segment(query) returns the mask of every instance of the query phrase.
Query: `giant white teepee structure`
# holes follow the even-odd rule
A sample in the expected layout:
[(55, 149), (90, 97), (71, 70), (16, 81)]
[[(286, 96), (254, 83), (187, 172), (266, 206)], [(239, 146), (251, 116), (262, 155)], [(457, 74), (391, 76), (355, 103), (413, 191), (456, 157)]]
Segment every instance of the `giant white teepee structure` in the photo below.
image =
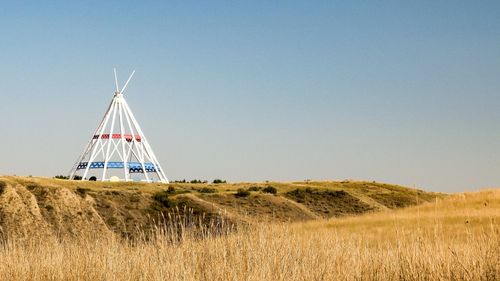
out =
[(122, 89), (119, 89), (116, 68), (114, 72), (115, 76), (116, 91), (110, 104), (100, 124), (87, 145), (70, 172), (70, 179), (74, 179), (76, 174), (80, 174), (83, 180), (90, 179), (104, 181), (117, 181), (121, 180), (128, 181), (140, 180), (149, 182), (158, 181), (164, 183), (168, 183), (168, 179), (131, 110), (124, 98), (123, 94), (127, 86), (135, 71), (129, 77)]

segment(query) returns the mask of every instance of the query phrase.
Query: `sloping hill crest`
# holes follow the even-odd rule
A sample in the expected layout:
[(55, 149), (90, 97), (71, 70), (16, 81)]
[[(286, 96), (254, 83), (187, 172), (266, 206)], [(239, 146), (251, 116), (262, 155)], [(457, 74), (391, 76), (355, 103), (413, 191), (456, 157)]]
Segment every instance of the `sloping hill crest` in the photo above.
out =
[(61, 238), (78, 235), (106, 235), (113, 233), (129, 237), (142, 235), (170, 217), (171, 213), (182, 214), (203, 220), (223, 219), (232, 223), (247, 223), (267, 221), (304, 221), (324, 218), (341, 217), (410, 206), (434, 200), (445, 195), (393, 185), (362, 181), (322, 182), (293, 182), (289, 183), (277, 182), (221, 184), (200, 184), (178, 183), (166, 185), (128, 182), (120, 183), (85, 182), (43, 178), (0, 176), (0, 228), (2, 235), (9, 237), (28, 238), (35, 233)]

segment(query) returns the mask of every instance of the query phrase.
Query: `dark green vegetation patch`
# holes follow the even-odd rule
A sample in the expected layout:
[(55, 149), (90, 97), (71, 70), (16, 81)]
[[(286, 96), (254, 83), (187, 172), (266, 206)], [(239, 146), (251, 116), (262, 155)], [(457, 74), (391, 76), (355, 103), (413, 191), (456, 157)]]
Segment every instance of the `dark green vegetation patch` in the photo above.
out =
[(266, 187), (262, 190), (264, 193), (277, 194), (277, 189), (275, 187), (271, 186), (268, 186)]
[(203, 188), (197, 190), (198, 192), (203, 193), (217, 193), (217, 190), (214, 188), (203, 187)]
[(242, 188), (239, 188), (236, 193), (235, 196), (238, 197), (246, 197), (250, 195), (250, 191), (246, 190)]
[(250, 187), (246, 190), (256, 192), (261, 190), (261, 187), (257, 186), (252, 186)]
[(169, 194), (170, 195), (168, 191), (160, 191), (162, 192), (158, 192), (153, 195), (153, 200), (158, 203), (159, 203), (161, 207), (168, 208), (174, 207), (175, 206), (175, 202), (171, 199), (169, 198)]

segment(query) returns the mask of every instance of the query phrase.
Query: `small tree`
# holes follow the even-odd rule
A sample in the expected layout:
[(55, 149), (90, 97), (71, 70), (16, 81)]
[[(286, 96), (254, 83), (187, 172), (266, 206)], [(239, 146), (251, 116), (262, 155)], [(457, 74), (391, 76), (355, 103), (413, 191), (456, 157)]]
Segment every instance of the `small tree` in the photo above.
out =
[(226, 180), (216, 179), (215, 180), (214, 178), (213, 183), (216, 184), (226, 183)]

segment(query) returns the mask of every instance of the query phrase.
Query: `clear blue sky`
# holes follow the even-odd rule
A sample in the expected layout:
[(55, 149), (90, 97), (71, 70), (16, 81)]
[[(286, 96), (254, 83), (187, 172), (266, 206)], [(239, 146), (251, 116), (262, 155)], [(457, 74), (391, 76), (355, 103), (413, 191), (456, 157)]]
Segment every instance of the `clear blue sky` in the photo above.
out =
[(51, 176), (68, 172), (97, 125), (114, 91), (113, 67), (117, 67), (122, 81), (134, 68), (137, 72), (125, 95), (170, 179), (223, 178), (232, 181), (327, 179), (364, 179), (395, 183), (439, 191), (461, 191), (500, 185), (500, 1), (275, 1), (77, 1), (9, 1), (1, 3), (0, 16), (0, 174)]

